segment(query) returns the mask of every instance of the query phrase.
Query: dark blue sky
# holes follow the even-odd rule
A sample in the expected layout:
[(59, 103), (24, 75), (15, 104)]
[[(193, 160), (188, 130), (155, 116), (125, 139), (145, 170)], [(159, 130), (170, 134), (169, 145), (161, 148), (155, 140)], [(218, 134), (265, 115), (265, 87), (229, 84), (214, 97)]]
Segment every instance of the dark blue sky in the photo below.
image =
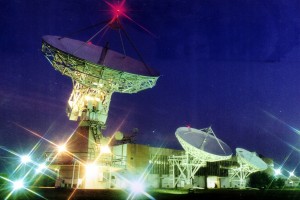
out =
[[(180, 0), (127, 0), (128, 15), (153, 33), (155, 38), (127, 19), (121, 21), (148, 64), (160, 72), (161, 76), (154, 88), (133, 95), (123, 94), (113, 94), (105, 135), (110, 136), (124, 120), (120, 130), (127, 133), (133, 128), (139, 128), (140, 133), (137, 139), (139, 143), (180, 148), (174, 134), (178, 127), (189, 125), (195, 128), (204, 128), (211, 125), (217, 136), (231, 147), (234, 153), (237, 146), (273, 158), (276, 163), (281, 164), (286, 160), (285, 167), (289, 170), (296, 168), (300, 159), (299, 151), (300, 136), (295, 129), (300, 129), (300, 70), (299, 66), (300, 62), (300, 0)], [(63, 140), (75, 129), (77, 123), (68, 121), (65, 111), (67, 101), (72, 88), (71, 80), (53, 69), (41, 52), (41, 36), (46, 35), (58, 35), (63, 36), (109, 18), (108, 6), (102, 0), (37, 0), (33, 1), (5, 0), (0, 2), (0, 70), (0, 145), (20, 153), (29, 151), (38, 140), (38, 138), (18, 127), (16, 123), (39, 133), (56, 142)], [(75, 39), (86, 40), (98, 31), (94, 29), (71, 37)], [(5, 159), (5, 151), (0, 151), (2, 163), (13, 163)], [(122, 51), (120, 43), (116, 42), (111, 48), (118, 51)], [(45, 141), (39, 149), (45, 149), (49, 146)], [(295, 173), (300, 175), (300, 166)], [(130, 46), (128, 52), (133, 53)], [(113, 30), (109, 35), (113, 36)]]

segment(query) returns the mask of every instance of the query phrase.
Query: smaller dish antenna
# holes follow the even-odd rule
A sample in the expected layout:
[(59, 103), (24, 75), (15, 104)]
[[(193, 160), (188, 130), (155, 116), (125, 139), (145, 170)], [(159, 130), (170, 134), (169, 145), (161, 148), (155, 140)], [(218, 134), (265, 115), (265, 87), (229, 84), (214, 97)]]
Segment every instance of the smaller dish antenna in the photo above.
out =
[(255, 152), (250, 152), (244, 149), (240, 148), (236, 148), (236, 151), (237, 159), (240, 165), (246, 166), (254, 171), (262, 171), (267, 169), (268, 167), (268, 166), (260, 157), (259, 158)]
[(114, 134), (115, 139), (118, 140), (122, 140), (124, 136), (122, 132), (118, 131)]
[(242, 148), (236, 148), (236, 153), (237, 161), (239, 165), (239, 167), (231, 168), (232, 172), (233, 172), (231, 176), (230, 177), (231, 182), (238, 181), (239, 183), (240, 188), (242, 189), (246, 187), (246, 180), (249, 175), (255, 172), (259, 171), (263, 171), (267, 169), (268, 165), (259, 157), (257, 155), (255, 152), (251, 152)]

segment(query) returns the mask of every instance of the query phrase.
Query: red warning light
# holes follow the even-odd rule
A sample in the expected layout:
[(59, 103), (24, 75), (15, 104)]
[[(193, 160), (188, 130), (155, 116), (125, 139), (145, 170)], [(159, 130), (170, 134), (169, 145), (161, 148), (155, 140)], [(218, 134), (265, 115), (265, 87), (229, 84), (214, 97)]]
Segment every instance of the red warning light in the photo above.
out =
[(111, 12), (113, 16), (109, 23), (110, 27), (114, 29), (118, 29), (120, 28), (120, 24), (119, 17), (124, 17), (129, 20), (133, 22), (145, 31), (149, 33), (151, 35), (157, 38), (157, 36), (156, 36), (144, 27), (135, 21), (125, 13), (128, 11), (125, 6), (126, 0), (118, 1), (118, 3), (111, 3), (105, 0), (104, 1), (105, 3), (110, 6), (111, 10)]
[(104, 2), (107, 4), (111, 7), (111, 11), (113, 16), (112, 21), (114, 21), (120, 17), (121, 16), (128, 16), (126, 15), (126, 11), (125, 4), (126, 0), (122, 0), (121, 2), (114, 4), (110, 3), (106, 1)]
[(125, 9), (123, 5), (116, 5), (112, 8), (114, 9), (112, 10), (114, 18), (116, 18), (120, 16), (125, 14)]

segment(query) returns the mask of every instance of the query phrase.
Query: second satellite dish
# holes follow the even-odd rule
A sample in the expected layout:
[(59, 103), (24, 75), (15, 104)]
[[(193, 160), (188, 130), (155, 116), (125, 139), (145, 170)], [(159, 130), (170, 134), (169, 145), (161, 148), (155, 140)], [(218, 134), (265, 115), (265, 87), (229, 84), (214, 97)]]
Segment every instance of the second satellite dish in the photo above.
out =
[(197, 159), (210, 162), (218, 161), (223, 160), (230, 159), (232, 155), (232, 152), (229, 146), (215, 136), (213, 131), (211, 127), (202, 129), (196, 129), (188, 127), (181, 127), (176, 130), (175, 135), (178, 140), (186, 152), (191, 155)]

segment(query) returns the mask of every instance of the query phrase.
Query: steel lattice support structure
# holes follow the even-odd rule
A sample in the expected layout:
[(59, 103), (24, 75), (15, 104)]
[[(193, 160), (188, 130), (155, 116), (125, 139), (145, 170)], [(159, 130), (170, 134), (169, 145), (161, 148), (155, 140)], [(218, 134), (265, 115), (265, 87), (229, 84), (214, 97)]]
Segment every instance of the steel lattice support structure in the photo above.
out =
[(251, 174), (255, 172), (260, 171), (260, 169), (256, 166), (252, 165), (247, 161), (242, 158), (242, 157), (237, 154), (237, 160), (239, 164), (239, 167), (230, 168), (231, 172), (232, 172), (229, 178), (230, 180), (230, 182), (234, 182), (236, 177), (238, 180), (239, 188), (244, 189), (246, 186), (246, 180), (249, 176)]
[[(199, 151), (199, 148), (195, 148), (197, 147), (191, 145), (186, 141), (184, 140), (176, 134), (175, 135), (176, 137), (186, 152), (187, 152), (191, 155), (196, 158), (201, 158), (201, 160), (203, 160), (213, 162), (230, 159), (231, 157), (231, 155), (225, 156), (217, 155), (207, 152), (203, 151)], [(214, 134), (211, 128), (210, 131), (209, 135), (210, 134), (214, 135)], [(206, 144), (205, 143), (205, 140), (204, 140), (202, 145)], [(217, 137), (216, 140), (218, 140)]]
[[(198, 130), (193, 128), (187, 127), (181, 127), (176, 130), (175, 135), (181, 145), (185, 151), (185, 155), (179, 156), (173, 156), (169, 157), (169, 162), (171, 163), (171, 167), (173, 183), (174, 188), (179, 181), (179, 180), (183, 179), (187, 185), (192, 185), (194, 177), (199, 168), (206, 166), (206, 162), (213, 162), (230, 159), (231, 157), (231, 152), (228, 146), (216, 137), (211, 127)], [(206, 148), (210, 145), (219, 147), (220, 152), (219, 154), (213, 153), (215, 152)], [(179, 170), (180, 174), (177, 178), (176, 176), (175, 167)]]
[[(91, 126), (97, 126), (100, 130), (104, 129), (108, 114), (111, 97), (114, 92), (125, 93), (136, 93), (142, 90), (154, 87), (159, 76), (146, 76), (113, 69), (100, 64), (96, 64), (61, 51), (45, 42), (43, 42), (42, 51), (53, 67), (64, 75), (68, 76), (72, 79), (73, 85), (73, 90), (68, 101), (68, 105), (67, 112), (69, 119), (77, 121), (80, 116), (82, 120), (88, 120), (91, 124)], [(94, 134), (96, 143), (99, 138), (102, 138), (102, 132)]]
[[(200, 168), (201, 167), (205, 167), (207, 162), (201, 159), (198, 159), (186, 153), (185, 155), (181, 155), (177, 156), (174, 155), (169, 157), (168, 162), (169, 160), (171, 170), (170, 170), (172, 174), (171, 175), (173, 184), (173, 188), (175, 188), (179, 181), (183, 179), (186, 185), (191, 185), (193, 180), (196, 173)], [(176, 169), (178, 169), (180, 173), (179, 176), (176, 176)]]
[[(72, 162), (73, 166), (64, 166), (60, 165), (62, 176), (72, 187), (74, 184), (74, 178), (77, 170), (77, 188), (79, 184), (84, 188), (110, 188), (112, 185), (112, 170), (121, 169), (123, 168), (114, 164), (126, 162), (113, 159), (111, 152), (110, 143), (112, 138), (106, 137), (102, 134), (106, 126), (112, 94), (115, 92), (132, 94), (150, 88), (154, 87), (159, 77), (159, 74), (147, 66), (137, 49), (120, 23), (119, 19), (119, 15), (123, 14), (118, 7), (116, 16), (104, 23), (108, 23), (88, 40), (85, 42), (64, 37), (54, 36), (49, 35), (43, 36), (42, 45), (42, 51), (44, 55), (54, 68), (62, 74), (71, 78), (73, 85), (73, 89), (68, 101), (67, 112), (69, 120), (80, 121), (79, 125), (76, 130), (67, 141), (69, 150), (73, 155), (80, 154), (80, 156), (74, 156), (80, 163), (76, 169), (76, 162)], [(122, 54), (109, 49), (109, 42), (103, 47), (92, 44), (91, 40), (95, 38), (100, 32), (103, 32), (103, 36), (109, 28), (122, 30), (137, 54), (140, 60), (135, 59), (125, 55), (125, 51), (122, 38), (121, 39), (124, 53)], [(81, 163), (85, 170), (84, 175), (79, 173)], [(62, 158), (63, 161), (69, 161), (71, 158)], [(102, 160), (108, 154), (108, 160)], [(108, 4), (114, 9), (114, 4)], [(69, 173), (72, 167), (72, 174)]]

